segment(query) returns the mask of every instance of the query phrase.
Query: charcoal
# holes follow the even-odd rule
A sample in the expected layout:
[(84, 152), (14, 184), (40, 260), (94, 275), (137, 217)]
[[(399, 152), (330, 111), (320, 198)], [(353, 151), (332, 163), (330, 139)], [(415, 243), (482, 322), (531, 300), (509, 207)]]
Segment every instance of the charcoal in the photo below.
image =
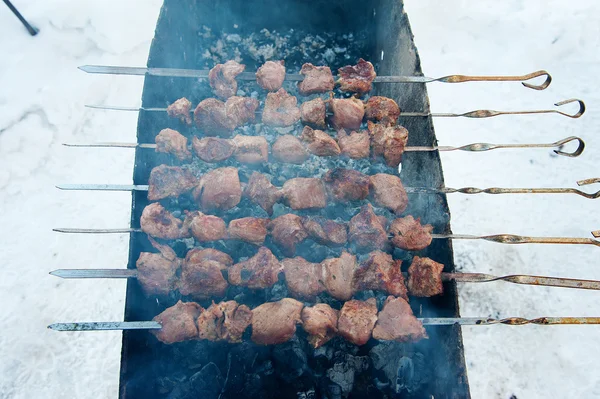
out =
[(327, 377), (334, 383), (340, 387), (343, 394), (348, 395), (353, 389), (355, 379), (355, 375), (364, 371), (369, 367), (369, 359), (366, 357), (353, 356), (345, 353), (340, 359), (334, 363), (333, 367), (327, 371)]
[(311, 388), (310, 390), (303, 392), (298, 392), (297, 395), (297, 399), (317, 399), (317, 394), (314, 388)]
[(206, 365), (198, 372), (190, 377), (190, 384), (192, 392), (198, 397), (209, 399), (218, 399), (223, 389), (224, 380), (219, 369), (215, 364), (211, 362)]
[(284, 281), (278, 281), (270, 290), (270, 296), (269, 301), (278, 301), (286, 297), (289, 297), (287, 286)]
[(387, 392), (392, 391), (397, 394), (404, 392), (412, 393), (418, 391), (428, 380), (427, 368), (425, 366), (425, 357), (421, 354), (412, 350), (410, 345), (394, 342), (385, 342), (383, 341), (371, 349), (369, 355), (372, 361), (374, 370), (382, 372), (385, 381), (380, 380), (377, 386), (380, 390)]
[(278, 377), (287, 383), (289, 383), (297, 379), (305, 373), (307, 369), (307, 357), (302, 344), (296, 335), (291, 340), (283, 344), (277, 345), (274, 348), (272, 354), (274, 360), (275, 372)]

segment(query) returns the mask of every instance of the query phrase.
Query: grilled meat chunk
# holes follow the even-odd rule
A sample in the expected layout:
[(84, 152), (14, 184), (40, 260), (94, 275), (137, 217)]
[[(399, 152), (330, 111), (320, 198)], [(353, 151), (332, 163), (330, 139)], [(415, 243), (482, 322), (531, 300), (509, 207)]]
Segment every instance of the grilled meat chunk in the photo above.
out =
[(266, 99), (262, 116), (262, 122), (270, 126), (281, 127), (291, 126), (300, 120), (300, 110), (297, 105), (297, 101), (296, 97), (291, 95), (284, 89), (280, 88), (276, 93), (268, 93)]
[(273, 242), (278, 245), (286, 256), (294, 256), (296, 249), (296, 245), (307, 239), (308, 235), (302, 223), (302, 219), (298, 215), (292, 214), (286, 214), (273, 219), (268, 226)]
[(336, 202), (344, 203), (352, 201), (357, 201), (365, 199), (369, 194), (369, 185), (370, 183), (369, 176), (355, 170), (349, 169), (337, 168), (328, 171), (322, 178), (327, 190), (329, 197)]
[(352, 97), (353, 98), (338, 99), (332, 98), (330, 102), (331, 109), (333, 113), (331, 120), (332, 125), (338, 130), (340, 129), (357, 130), (360, 128), (364, 115), (364, 104), (359, 99)]
[(375, 290), (384, 291), (391, 295), (404, 298), (408, 301), (407, 290), (405, 284), (403, 275), (400, 268), (402, 261), (393, 259), (391, 255), (380, 251), (374, 251), (369, 254), (367, 259), (361, 263), (355, 275), (354, 286), (356, 291), (367, 290)]
[(300, 74), (304, 75), (304, 79), (298, 83), (299, 92), (303, 95), (308, 95), (318, 93), (322, 93), (334, 90), (335, 84), (331, 70), (328, 66), (315, 66), (309, 63), (304, 63), (301, 69)]
[(256, 116), (256, 111), (259, 106), (259, 102), (257, 99), (249, 97), (233, 96), (228, 98), (225, 104), (226, 115), (234, 120), (236, 127), (239, 127), (249, 123), (254, 123)]
[(278, 137), (272, 147), (272, 153), (274, 158), (280, 162), (284, 163), (301, 164), (308, 159), (309, 155), (306, 149), (299, 139), (292, 135), (284, 135), (279, 137)]
[(352, 159), (359, 159), (368, 158), (370, 153), (370, 136), (365, 132), (351, 132), (349, 135), (342, 129), (338, 131), (338, 142), (342, 154), (347, 156)]
[(341, 91), (363, 94), (369, 92), (372, 87), (372, 83), (376, 76), (373, 65), (371, 63), (360, 58), (357, 64), (353, 66), (346, 66), (338, 69), (339, 78), (337, 82), (340, 86)]
[(198, 184), (198, 180), (189, 169), (175, 166), (159, 165), (151, 170), (149, 180), (148, 199), (152, 201), (160, 200), (169, 197), (176, 197), (189, 191)]
[(252, 164), (268, 162), (269, 146), (267, 140), (261, 136), (253, 136), (237, 135), (233, 138), (236, 148), (234, 154), (235, 157), (238, 162)]
[(349, 241), (356, 246), (357, 250), (362, 251), (382, 250), (388, 248), (389, 244), (385, 227), (380, 219), (374, 212), (373, 207), (369, 204), (362, 206), (360, 212), (351, 219), (349, 223)]
[(191, 101), (184, 97), (177, 100), (173, 103), (167, 107), (167, 113), (170, 117), (174, 118), (178, 118), (182, 123), (186, 123), (187, 125), (191, 125), (192, 121), (191, 116), (191, 108), (192, 104)]
[(309, 262), (300, 256), (294, 258), (285, 258), (282, 262), (285, 279), (288, 289), (293, 297), (307, 300), (311, 300), (326, 289), (321, 282), (322, 274), (322, 269), (321, 264)]
[(372, 332), (377, 319), (377, 306), (375, 298), (371, 298), (365, 301), (353, 300), (345, 302), (339, 314), (338, 325), (338, 334), (356, 345), (365, 345), (371, 337)]
[(379, 96), (371, 96), (366, 103), (365, 114), (366, 118), (379, 123), (384, 126), (393, 126), (397, 124), (397, 121), (400, 114), (400, 109), (396, 102), (390, 98)]
[(228, 228), (229, 238), (239, 240), (257, 245), (261, 245), (263, 244), (267, 234), (267, 225), (270, 219), (251, 217), (247, 217), (230, 221)]
[(256, 111), (259, 105), (258, 100), (252, 98), (233, 96), (228, 99), (225, 103), (213, 98), (206, 99), (200, 102), (194, 111), (194, 119), (197, 127), (201, 130), (208, 136), (229, 136), (235, 128), (254, 121)]
[(339, 246), (347, 244), (347, 228), (345, 224), (341, 223), (321, 217), (316, 216), (314, 217), (305, 217), (302, 221), (304, 227), (310, 238), (320, 244), (328, 246)]
[(282, 271), (282, 266), (278, 260), (268, 248), (264, 247), (260, 247), (256, 255), (244, 261), (235, 264), (229, 269), (228, 274), (229, 281), (232, 285), (243, 286), (253, 289), (263, 289), (274, 285), (278, 279), (278, 274)]
[(273, 213), (273, 206), (280, 200), (282, 195), (280, 190), (271, 183), (265, 175), (257, 172), (253, 172), (243, 192), (244, 197), (249, 198), (254, 203), (258, 205), (270, 215)]
[(152, 319), (161, 324), (162, 328), (158, 330), (151, 330), (151, 333), (155, 335), (158, 340), (166, 344), (170, 344), (198, 338), (198, 331), (196, 321), (202, 310), (201, 306), (193, 302), (185, 303), (179, 300), (177, 304), (164, 310), (164, 311)]
[(245, 70), (245, 65), (242, 65), (233, 60), (229, 60), (224, 64), (218, 64), (209, 71), (209, 83), (214, 92), (219, 98), (225, 99), (236, 95), (238, 86), (237, 81), (234, 79)]
[(408, 289), (411, 295), (419, 297), (429, 297), (441, 294), (443, 293), (442, 274), (445, 265), (436, 262), (429, 258), (415, 256), (408, 270)]
[(177, 279), (176, 273), (180, 265), (180, 258), (168, 259), (161, 254), (157, 253), (141, 252), (136, 264), (137, 273), (137, 279), (143, 290), (146, 295), (152, 295), (167, 296), (170, 292), (174, 290)]
[(189, 263), (199, 263), (206, 260), (217, 261), (220, 265), (220, 269), (223, 270), (233, 265), (233, 259), (227, 254), (221, 251), (214, 249), (210, 248), (202, 249), (195, 248), (187, 252), (185, 260)]
[(208, 242), (221, 240), (227, 238), (227, 229), (224, 220), (216, 216), (203, 214), (202, 212), (196, 211), (190, 212), (186, 210), (186, 217), (184, 221), (184, 226), (190, 230), (192, 236), (200, 242)]
[(401, 342), (415, 342), (428, 337), (422, 324), (414, 315), (406, 299), (400, 298), (396, 298), (392, 296), (388, 296), (384, 304), (382, 309), (378, 314), (378, 318), (373, 333), (373, 338), (380, 340), (391, 340)]
[(333, 297), (339, 300), (347, 300), (351, 298), (354, 293), (353, 282), (357, 266), (356, 256), (350, 254), (344, 251), (339, 258), (333, 258), (327, 259), (321, 262), (323, 275), (322, 281), (328, 293)]
[(424, 249), (431, 244), (432, 238), (431, 233), (433, 230), (433, 226), (428, 224), (426, 225), (422, 225), (419, 218), (415, 220), (411, 215), (401, 218), (393, 220), (389, 228), (389, 232), (392, 237), (391, 241), (393, 245), (399, 248), (410, 251), (416, 251)]
[(370, 122), (368, 122), (368, 127), (371, 138), (372, 154), (374, 158), (383, 158), (388, 166), (393, 167), (397, 167), (401, 162), (403, 153), (408, 141), (408, 132), (403, 126), (393, 126), (387, 127), (383, 125)]
[(165, 239), (173, 239), (189, 237), (189, 231), (184, 225), (183, 221), (175, 217), (169, 212), (159, 203), (152, 203), (144, 208), (140, 220), (141, 230), (153, 237)]
[(179, 290), (182, 295), (189, 295), (198, 300), (202, 300), (214, 297), (223, 297), (229, 285), (222, 274), (223, 264), (213, 260), (190, 261), (187, 256), (181, 268), (181, 274), (179, 282)]
[(285, 79), (286, 71), (284, 64), (284, 61), (267, 61), (257, 70), (256, 77), (257, 82), (260, 87), (266, 90), (271, 91), (276, 91), (281, 88)]
[(305, 126), (302, 133), (301, 138), (307, 145), (308, 150), (312, 153), (318, 156), (338, 156), (341, 152), (338, 143), (330, 136), (326, 132), (319, 130), (313, 130), (310, 126)]
[(338, 315), (338, 311), (323, 303), (319, 303), (311, 307), (304, 307), (301, 314), (303, 328), (309, 335), (308, 340), (313, 348), (317, 348), (323, 345), (333, 338), (337, 332)]
[(327, 127), (326, 120), (326, 104), (324, 100), (319, 97), (302, 103), (300, 107), (302, 123), (320, 129), (324, 129)]
[(271, 345), (283, 343), (292, 338), (296, 331), (296, 324), (301, 322), (301, 312), (303, 308), (303, 303), (288, 297), (276, 302), (268, 302), (261, 305), (252, 310), (252, 341), (257, 344), (262, 345)]
[(283, 196), (290, 207), (295, 210), (315, 208), (323, 208), (327, 205), (327, 200), (325, 188), (321, 179), (315, 178), (294, 178), (286, 181), (283, 186), (281, 191)]
[(187, 146), (187, 138), (175, 130), (167, 128), (162, 130), (161, 130), (155, 139), (156, 145), (156, 152), (169, 153), (175, 155), (180, 161), (191, 159), (192, 155)]
[(235, 150), (235, 145), (233, 141), (229, 139), (211, 137), (207, 137), (200, 139), (193, 137), (192, 144), (193, 149), (197, 156), (203, 161), (209, 163), (216, 163), (227, 159), (231, 157)]
[(397, 214), (400, 214), (405, 211), (408, 204), (408, 197), (403, 185), (399, 177), (394, 175), (380, 173), (370, 176), (370, 191), (374, 201), (377, 205), (388, 209)]
[(198, 318), (197, 323), (199, 334), (199, 339), (203, 340), (218, 341), (226, 341), (232, 343), (240, 343), (244, 332), (251, 323), (252, 317), (252, 311), (245, 305), (241, 305), (234, 301), (225, 301), (217, 304), (213, 302), (212, 305), (202, 312)]
[(213, 169), (201, 177), (199, 185), (193, 191), (194, 197), (203, 210), (227, 210), (233, 208), (240, 202), (242, 191), (237, 168), (229, 167)]

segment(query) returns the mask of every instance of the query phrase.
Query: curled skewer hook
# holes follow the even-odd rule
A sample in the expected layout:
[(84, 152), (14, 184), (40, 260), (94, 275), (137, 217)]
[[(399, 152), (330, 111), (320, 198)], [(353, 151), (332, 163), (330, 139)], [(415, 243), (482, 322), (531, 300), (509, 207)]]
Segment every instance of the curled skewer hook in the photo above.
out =
[(524, 76), (526, 77), (522, 80), (529, 80), (538, 77), (542, 76), (546, 76), (545, 80), (542, 84), (538, 85), (532, 84), (526, 82), (522, 82), (522, 85), (528, 88), (536, 90), (543, 90), (547, 88), (550, 84), (552, 82), (552, 78), (550, 74), (546, 71), (545, 70), (541, 70), (532, 73)]
[(578, 146), (576, 150), (572, 152), (567, 152), (556, 149), (552, 151), (558, 155), (570, 157), (577, 157), (582, 154), (585, 148), (585, 142), (580, 138), (575, 136), (571, 136), (564, 139), (553, 143), (557, 148), (573, 141), (578, 141)]
[[(578, 186), (584, 186), (596, 183), (600, 183), (600, 178), (592, 178), (588, 179), (577, 181)], [(593, 199), (600, 198), (600, 190), (599, 190), (594, 193), (590, 193), (590, 194), (583, 192), (579, 190), (575, 190), (581, 195), (586, 197), (590, 199)], [(600, 235), (596, 235), (597, 231), (592, 233), (595, 237), (600, 237)]]
[(579, 104), (579, 111), (576, 113), (572, 115), (558, 110), (553, 110), (553, 112), (572, 118), (578, 118), (582, 116), (585, 112), (586, 108), (585, 104), (582, 100), (576, 99), (569, 99), (553, 104), (558, 107), (559, 107), (563, 105), (571, 103), (576, 102)]

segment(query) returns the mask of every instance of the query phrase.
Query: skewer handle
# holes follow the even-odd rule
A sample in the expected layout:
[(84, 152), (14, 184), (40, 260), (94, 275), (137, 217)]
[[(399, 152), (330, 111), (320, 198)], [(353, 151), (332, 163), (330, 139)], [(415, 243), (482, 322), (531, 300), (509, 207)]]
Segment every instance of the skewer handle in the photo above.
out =
[(138, 271), (134, 269), (60, 269), (49, 272), (49, 274), (58, 277), (67, 279), (106, 278), (137, 278)]
[[(460, 83), (474, 81), (520, 81), (525, 87), (536, 90), (543, 90), (547, 88), (553, 80), (551, 76), (546, 70), (539, 70), (526, 75), (506, 76), (478, 76), (456, 75), (449, 75), (435, 80), (437, 81), (447, 83)], [(525, 81), (541, 76), (545, 76), (546, 78), (544, 82), (538, 85), (527, 83)]]
[(483, 236), (466, 235), (456, 234), (432, 234), (432, 238), (439, 239), (443, 238), (450, 239), (477, 239), (506, 244), (530, 244), (534, 243), (541, 244), (571, 244), (592, 245), (600, 247), (600, 241), (588, 238), (560, 237), (532, 237), (507, 234), (502, 234)]
[(497, 276), (488, 274), (476, 273), (443, 273), (442, 278), (446, 281), (453, 280), (459, 282), (467, 282), (471, 283), (480, 282), (484, 282), (503, 281), (517, 284), (546, 286), (579, 289), (600, 290), (600, 281), (594, 280), (590, 280), (550, 277), (543, 276), (523, 275), (517, 275)]
[(94, 331), (117, 330), (142, 330), (161, 329), (162, 327), (160, 323), (153, 321), (140, 321), (136, 322), (87, 322), (65, 323), (55, 323), (48, 326), (48, 328), (57, 331)]

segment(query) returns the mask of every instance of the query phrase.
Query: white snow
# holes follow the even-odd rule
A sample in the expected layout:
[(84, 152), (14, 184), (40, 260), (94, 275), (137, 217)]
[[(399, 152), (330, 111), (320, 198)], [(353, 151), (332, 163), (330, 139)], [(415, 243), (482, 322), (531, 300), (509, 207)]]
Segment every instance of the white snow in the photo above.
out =
[[(46, 0), (13, 0), (22, 13), (42, 31), (32, 39), (8, 10), (0, 5), (0, 111), (0, 218), (3, 222), (0, 289), (3, 305), (0, 315), (0, 398), (76, 397), (81, 398), (117, 397), (121, 334), (114, 332), (90, 333), (58, 333), (45, 329), (52, 321), (119, 320), (123, 315), (125, 281), (62, 281), (46, 274), (55, 268), (121, 268), (126, 265), (128, 239), (127, 235), (83, 236), (52, 233), (52, 227), (122, 227), (129, 223), (130, 195), (126, 193), (61, 192), (53, 187), (60, 182), (130, 183), (134, 152), (124, 149), (71, 149), (60, 146), (65, 141), (135, 141), (137, 114), (83, 109), (85, 103), (128, 105), (140, 104), (142, 78), (87, 75), (75, 69), (82, 64), (145, 65), (161, 2), (157, 0), (102, 1)], [(574, 134), (583, 137), (588, 145), (583, 157), (572, 159), (551, 156), (548, 150), (498, 150), (480, 154), (446, 153), (442, 158), (448, 187), (481, 187), (573, 187), (576, 180), (597, 176), (600, 157), (598, 80), (600, 28), (596, 20), (600, 7), (597, 1), (458, 1), (408, 0), (407, 9), (425, 72), (429, 77), (451, 74), (522, 74), (546, 68), (555, 79), (549, 89), (540, 93), (512, 83), (429, 84), (432, 111), (446, 112), (488, 108), (499, 110), (549, 108), (557, 101), (574, 97), (585, 99), (589, 111), (578, 121), (556, 115), (499, 117), (486, 120), (438, 119), (434, 122), (440, 145), (459, 145), (473, 142), (510, 143), (551, 142)], [(527, 327), (464, 327), (463, 335), (473, 398), (600, 397), (599, 326)], [(588, 236), (590, 231), (599, 229), (598, 203), (575, 196), (471, 196), (450, 194), (453, 230), (458, 233)], [(506, 245), (466, 241), (454, 243), (456, 263), (465, 271), (501, 274), (531, 274), (600, 279), (599, 249), (591, 246)], [(599, 316), (598, 293), (499, 283), (461, 285), (461, 310), (463, 316)]]

